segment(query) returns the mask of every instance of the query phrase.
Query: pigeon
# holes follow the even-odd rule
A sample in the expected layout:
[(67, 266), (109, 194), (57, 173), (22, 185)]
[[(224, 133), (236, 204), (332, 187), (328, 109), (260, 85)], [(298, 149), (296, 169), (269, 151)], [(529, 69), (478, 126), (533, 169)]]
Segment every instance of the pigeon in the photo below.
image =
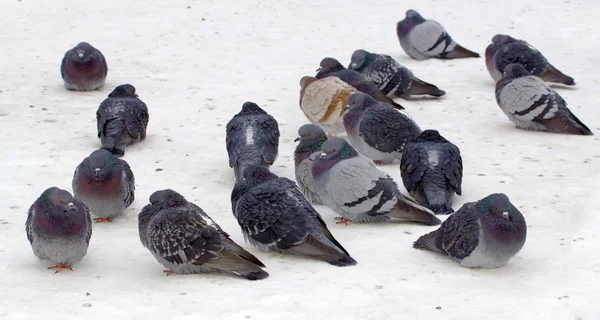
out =
[(47, 268), (58, 272), (64, 269), (72, 270), (71, 266), (79, 261), (86, 255), (92, 232), (92, 225), (89, 210), (82, 202), (76, 199), (67, 191), (54, 187), (45, 190), (29, 209), (25, 225), (27, 237), (32, 247), (34, 254), (41, 260), (47, 260), (56, 265)]
[(526, 239), (527, 228), (525, 218), (517, 208), (513, 205), (505, 194), (497, 193), (488, 196), (478, 201), (466, 203), (455, 213), (449, 216), (438, 229), (420, 237), (413, 245), (416, 249), (426, 249), (445, 254), (459, 263), (462, 267), (473, 268), (495, 268), (503, 266), (522, 249)]
[(314, 204), (323, 204), (319, 196), (316, 192), (314, 184), (314, 180), (312, 174), (312, 165), (315, 159), (321, 155), (321, 146), (328, 138), (324, 131), (319, 127), (313, 124), (307, 124), (300, 127), (298, 131), (299, 137), (294, 140), (294, 142), (299, 142), (294, 152), (295, 170), (296, 181), (302, 192), (309, 201)]
[(258, 280), (266, 278), (269, 274), (262, 269), (266, 266), (253, 255), (234, 242), (226, 232), (199, 207), (187, 201), (182, 195), (171, 189), (155, 191), (149, 198), (150, 204), (146, 205), (139, 214), (138, 219), (139, 234), (142, 244), (152, 253), (159, 263), (168, 268), (164, 273), (171, 274), (192, 274), (205, 272), (218, 271), (235, 274), (250, 280)]
[(537, 76), (547, 82), (561, 83), (567, 85), (575, 85), (574, 79), (564, 74), (549, 63), (545, 57), (540, 52), (525, 41), (515, 39), (507, 35), (497, 34), (492, 38), (492, 42), (486, 49), (485, 56), (486, 66), (493, 80), (497, 82), (502, 78), (503, 72), (507, 65), (514, 63), (523, 65), (532, 75)]
[(322, 155), (313, 162), (312, 172), (315, 182), (315, 188), (324, 204), (341, 216), (336, 218), (337, 222), (348, 225), (354, 222), (372, 222), (389, 220), (391, 218), (396, 218), (423, 223), (427, 225), (438, 225), (442, 222), (428, 209), (405, 197), (401, 194), (396, 183), (389, 175), (377, 168), (373, 161), (358, 153), (346, 140), (339, 138), (332, 138), (323, 143), (321, 147)]
[(367, 94), (379, 101), (388, 103), (399, 109), (404, 109), (404, 107), (385, 95), (375, 84), (367, 79), (358, 71), (346, 69), (338, 60), (330, 57), (326, 57), (320, 62), (320, 66), (317, 70), (316, 78), (321, 79), (332, 76), (336, 77), (363, 93)]
[(90, 91), (102, 88), (104, 85), (108, 70), (105, 58), (101, 52), (86, 42), (82, 42), (66, 52), (62, 60), (61, 67), (61, 75), (64, 82), (64, 86), (67, 90), (84, 91)]
[(350, 96), (348, 100), (349, 105), (348, 110), (344, 116), (344, 123), (348, 136), (349, 141), (356, 150), (379, 164), (391, 163), (396, 159), (400, 159), (406, 143), (414, 139), (421, 133), (421, 129), (405, 112), (395, 109), (388, 104), (376, 101), (366, 94), (356, 93)]
[(101, 140), (102, 148), (107, 150), (117, 156), (123, 156), (127, 145), (146, 139), (146, 130), (149, 120), (149, 114), (146, 104), (140, 100), (135, 92), (136, 89), (131, 84), (125, 84), (116, 87), (100, 105), (97, 111), (97, 124), (98, 136)]
[(453, 213), (452, 205), (454, 193), (461, 195), (461, 187), (463, 172), (462, 159), (458, 147), (444, 138), (435, 130), (424, 130), (417, 138), (406, 145), (402, 155), (400, 169), (403, 182), (405, 187), (411, 196), (424, 206), (431, 209), (435, 214), (448, 214)]
[(243, 179), (243, 172), (246, 167), (253, 165), (261, 165), (268, 168), (274, 163), (278, 156), (279, 139), (280, 135), (277, 121), (270, 115), (253, 102), (245, 102), (242, 107), (242, 110), (229, 121), (226, 127), (226, 146), (229, 157), (229, 166), (234, 168), (234, 172), (236, 177), (236, 182)]
[(97, 222), (112, 222), (112, 218), (122, 215), (125, 209), (134, 201), (135, 181), (133, 173), (129, 165), (125, 160), (116, 158), (109, 152), (103, 149), (99, 149), (94, 151), (79, 164), (75, 170), (72, 182), (72, 186), (75, 197), (85, 203), (92, 213), (99, 218), (93, 219)]
[(347, 68), (360, 72), (370, 81), (376, 84), (379, 89), (390, 98), (404, 97), (416, 95), (428, 95), (438, 97), (445, 95), (445, 91), (441, 90), (435, 85), (425, 82), (414, 76), (410, 70), (400, 64), (391, 57), (387, 55), (372, 53), (362, 49), (356, 51), (352, 54), (350, 66)]
[(583, 135), (593, 135), (589, 128), (578, 119), (568, 108), (564, 99), (545, 82), (541, 79), (532, 75), (520, 64), (510, 64), (505, 68), (503, 77), (496, 84), (495, 94), (497, 102), (501, 109), (518, 128), (528, 130), (545, 131)]
[(447, 59), (480, 57), (480, 55), (461, 46), (453, 40), (442, 25), (433, 20), (426, 20), (417, 12), (411, 9), (406, 12), (406, 18), (397, 23), (397, 34), (402, 48), (412, 58), (418, 60), (424, 60), (430, 58)]
[(265, 252), (272, 251), (283, 253), (296, 254), (307, 256), (325, 261), (332, 265), (340, 267), (357, 265), (357, 263), (333, 236), (320, 215), (305, 198), (294, 182), (286, 178), (281, 178), (271, 172), (266, 168), (257, 165), (247, 167), (244, 171), (244, 179), (235, 185), (231, 195), (232, 209), (234, 215), (237, 219), (246, 240)]
[(343, 123), (343, 117), (348, 98), (353, 92), (361, 92), (345, 82), (334, 76), (318, 79), (309, 76), (301, 77), (300, 83), (301, 87), (300, 96), (300, 108), (310, 122), (319, 126), (324, 130), (331, 134), (342, 134), (346, 132)]

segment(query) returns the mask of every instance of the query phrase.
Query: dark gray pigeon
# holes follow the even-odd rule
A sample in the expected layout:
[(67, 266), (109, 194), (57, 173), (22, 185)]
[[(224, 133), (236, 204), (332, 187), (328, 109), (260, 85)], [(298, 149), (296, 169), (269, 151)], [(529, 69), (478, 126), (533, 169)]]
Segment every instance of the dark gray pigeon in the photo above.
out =
[(101, 140), (102, 148), (107, 150), (117, 156), (123, 156), (127, 145), (144, 140), (146, 137), (146, 130), (149, 120), (149, 115), (147, 107), (145, 103), (139, 99), (134, 87), (128, 84), (124, 84), (116, 87), (100, 105), (97, 111), (97, 124), (98, 136)]
[(435, 130), (425, 130), (417, 138), (406, 145), (401, 159), (400, 172), (405, 187), (411, 196), (424, 206), (430, 208), (435, 214), (446, 214), (453, 213), (452, 205), (454, 193), (461, 195), (461, 188), (463, 172), (462, 159), (458, 147), (444, 138)]
[(375, 84), (386, 95), (391, 98), (412, 96), (415, 95), (428, 95), (438, 97), (445, 95), (445, 91), (441, 90), (435, 85), (425, 82), (414, 76), (412, 72), (405, 67), (401, 65), (391, 57), (387, 55), (372, 53), (361, 49), (354, 52), (351, 58), (351, 62), (348, 68), (360, 72), (369, 80)]
[(463, 267), (472, 268), (494, 268), (506, 265), (511, 258), (519, 252), (525, 243), (527, 230), (525, 219), (519, 210), (513, 205), (505, 194), (498, 193), (489, 195), (479, 201), (466, 203), (455, 213), (449, 216), (437, 230), (420, 237), (413, 245), (418, 249), (426, 249), (441, 253), (446, 254)]
[(386, 96), (374, 83), (367, 79), (358, 71), (346, 69), (339, 61), (333, 58), (327, 57), (320, 62), (320, 67), (315, 77), (321, 79), (332, 76), (336, 77), (363, 93), (370, 95), (374, 99), (379, 101), (388, 103), (399, 109), (404, 109), (404, 107), (397, 103), (392, 99)]
[(369, 159), (360, 154), (345, 140), (338, 138), (334, 138), (326, 141), (321, 147), (323, 155), (314, 161), (312, 169), (316, 190), (324, 204), (341, 216), (337, 223), (350, 224), (354, 222), (366, 222), (383, 221), (396, 218), (423, 223), (427, 225), (438, 225), (442, 222), (428, 209), (405, 197), (401, 194), (396, 183), (389, 175), (382, 171)]
[(495, 94), (498, 105), (513, 123), (519, 128), (527, 130), (544, 131), (584, 135), (593, 135), (589, 128), (584, 124), (568, 109), (565, 101), (558, 93), (549, 87), (547, 83), (538, 77), (531, 75), (521, 64), (510, 64), (505, 69), (503, 77), (496, 84)]
[(103, 149), (98, 149), (92, 153), (81, 162), (75, 170), (72, 182), (72, 187), (76, 198), (84, 202), (93, 214), (99, 218), (93, 219), (97, 222), (111, 222), (113, 218), (122, 215), (125, 209), (134, 201), (135, 181), (133, 173), (129, 165), (125, 160), (116, 158), (109, 152)]
[(229, 158), (229, 166), (234, 168), (234, 172), (236, 177), (236, 182), (243, 179), (243, 172), (246, 167), (254, 165), (261, 165), (268, 168), (277, 160), (280, 134), (277, 121), (270, 115), (253, 102), (245, 102), (242, 107), (242, 110), (229, 121), (226, 128), (226, 145)]
[(233, 214), (237, 219), (245, 239), (265, 252), (272, 251), (303, 255), (326, 261), (331, 264), (338, 267), (351, 266), (357, 263), (333, 236), (319, 214), (306, 199), (293, 181), (285, 178), (280, 178), (262, 166), (250, 166), (244, 170), (244, 180), (240, 181), (234, 188), (231, 197)]
[(400, 159), (406, 143), (414, 139), (421, 133), (421, 129), (405, 112), (395, 109), (388, 104), (373, 100), (370, 96), (360, 93), (354, 93), (348, 99), (349, 108), (344, 117), (344, 123), (348, 136), (349, 141), (356, 150), (379, 164), (391, 163), (396, 159)]
[(547, 61), (547, 59), (536, 49), (526, 42), (521, 40), (515, 39), (507, 35), (497, 34), (492, 38), (492, 42), (486, 49), (485, 56), (486, 66), (491, 76), (496, 82), (501, 79), (505, 68), (512, 63), (521, 64), (530, 73), (548, 82), (561, 83), (567, 85), (575, 85), (574, 79), (564, 74)]
[(217, 224), (199, 207), (189, 202), (180, 194), (170, 189), (155, 191), (149, 198), (150, 203), (143, 208), (138, 217), (139, 235), (142, 243), (162, 265), (168, 268), (167, 275), (174, 273), (179, 274), (191, 274), (215, 271), (231, 273), (241, 276), (249, 280), (257, 280), (266, 278), (269, 274), (261, 269), (266, 266), (254, 256), (234, 242), (224, 230)]
[(312, 175), (312, 165), (315, 159), (321, 155), (321, 146), (328, 138), (323, 129), (316, 125), (312, 124), (307, 124), (300, 127), (298, 131), (299, 137), (294, 140), (294, 142), (299, 142), (294, 152), (296, 182), (307, 199), (314, 204), (323, 204), (319, 196), (316, 192), (314, 184), (314, 179)]
[(64, 269), (72, 270), (71, 267), (74, 263), (78, 262), (86, 255), (92, 231), (92, 225), (89, 210), (83, 203), (76, 199), (67, 191), (55, 187), (51, 187), (44, 191), (29, 209), (25, 226), (27, 237), (32, 247), (34, 254), (41, 260), (47, 260), (56, 265), (47, 268), (57, 272)]
[(63, 79), (65, 88), (69, 90), (84, 91), (89, 91), (98, 89), (104, 86), (107, 73), (107, 66), (105, 58), (100, 51), (86, 42), (81, 42), (75, 47), (67, 51), (62, 59), (61, 68), (61, 75)]
[(402, 48), (409, 56), (417, 60), (424, 60), (430, 58), (447, 59), (480, 57), (480, 55), (465, 48), (456, 43), (450, 36), (442, 25), (433, 20), (424, 19), (419, 13), (411, 9), (406, 12), (406, 17), (397, 23), (397, 34)]

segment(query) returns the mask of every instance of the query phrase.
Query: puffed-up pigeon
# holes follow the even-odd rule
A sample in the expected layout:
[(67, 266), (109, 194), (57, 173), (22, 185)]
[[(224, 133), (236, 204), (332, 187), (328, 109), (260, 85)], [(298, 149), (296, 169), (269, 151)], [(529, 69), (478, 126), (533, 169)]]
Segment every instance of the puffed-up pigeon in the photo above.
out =
[(102, 53), (97, 49), (93, 47), (87, 42), (82, 42), (65, 53), (61, 65), (61, 75), (63, 79), (66, 90), (85, 91), (89, 91), (98, 89), (104, 86), (108, 70), (106, 60)]
[(314, 179), (312, 173), (312, 165), (315, 159), (321, 155), (321, 146), (328, 138), (324, 131), (320, 127), (313, 124), (307, 124), (300, 127), (298, 131), (299, 137), (294, 140), (295, 142), (299, 142), (294, 152), (295, 170), (296, 181), (302, 192), (308, 200), (314, 204), (323, 204), (319, 196), (316, 192), (314, 184)]

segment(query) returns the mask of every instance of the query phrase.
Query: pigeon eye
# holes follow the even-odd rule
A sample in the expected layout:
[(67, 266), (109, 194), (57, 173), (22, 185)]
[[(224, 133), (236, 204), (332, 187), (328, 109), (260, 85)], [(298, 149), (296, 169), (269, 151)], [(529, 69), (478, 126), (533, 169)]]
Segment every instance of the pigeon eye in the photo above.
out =
[(63, 204), (63, 200), (60, 200), (59, 198), (58, 202), (59, 204)]
[(355, 105), (356, 103), (356, 101), (353, 101), (352, 104)]
[(156, 204), (160, 203), (160, 200), (155, 200), (154, 203)]
[(338, 150), (334, 149), (333, 148), (332, 153), (334, 153)]
[(305, 136), (308, 137), (310, 136), (310, 133), (306, 133)]
[(326, 64), (326, 67), (329, 67), (330, 65), (331, 64)]

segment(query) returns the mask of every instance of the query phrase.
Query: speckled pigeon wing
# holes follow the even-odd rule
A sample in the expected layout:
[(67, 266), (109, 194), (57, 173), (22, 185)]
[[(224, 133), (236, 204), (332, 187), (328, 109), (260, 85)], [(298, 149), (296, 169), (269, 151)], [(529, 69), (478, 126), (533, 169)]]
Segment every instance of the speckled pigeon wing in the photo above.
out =
[(226, 127), (226, 146), (229, 158), (229, 166), (233, 167), (237, 160), (240, 154), (240, 152), (247, 143), (245, 133), (247, 124), (238, 116), (234, 116), (228, 123)]
[(393, 152), (401, 152), (406, 142), (413, 139), (420, 134), (421, 130), (411, 118), (406, 114), (386, 106), (384, 107), (376, 106), (370, 108), (363, 117), (359, 125), (359, 132), (367, 144), (380, 151), (388, 153)]
[(446, 178), (457, 194), (461, 195), (462, 191), (461, 187), (462, 183), (463, 169), (462, 158), (459, 150), (457, 146), (448, 142), (443, 145), (444, 151), (443, 155), (445, 159), (441, 161), (443, 162), (441, 168)]
[(401, 175), (405, 188), (410, 192), (418, 188), (421, 183), (421, 180), (427, 168), (427, 155), (425, 150), (417, 142), (412, 144), (408, 144), (403, 151), (400, 168)]
[(159, 213), (161, 216), (154, 218), (148, 229), (148, 247), (154, 252), (173, 264), (182, 265), (190, 263), (201, 264), (218, 259), (220, 253), (224, 248), (219, 232), (215, 229), (211, 227), (199, 216), (191, 212), (186, 208), (171, 208)]
[(100, 137), (108, 120), (111, 116), (108, 109), (110, 106), (110, 101), (107, 101), (108, 99), (102, 102), (99, 107), (96, 114), (97, 120), (97, 136)]
[(121, 159), (117, 159), (123, 168), (122, 178), (126, 190), (124, 200), (126, 209), (130, 205), (135, 199), (135, 180), (134, 175), (128, 163)]
[(453, 259), (461, 260), (470, 255), (472, 251), (476, 248), (479, 242), (479, 235), (480, 227), (476, 207), (476, 202), (466, 204), (455, 213), (449, 216), (447, 220), (443, 222), (436, 234), (436, 246), (449, 254)]
[(38, 198), (38, 200), (32, 204), (33, 205), (29, 208), (26, 221), (25, 226), (27, 237), (27, 238), (31, 244), (33, 240), (33, 228), (34, 228), (33, 224), (33, 220), (36, 213), (36, 207), (39, 200)]
[(308, 234), (306, 226), (308, 217), (305, 199), (295, 196), (293, 190), (299, 191), (293, 182), (287, 179), (282, 178), (261, 184), (254, 187), (241, 197), (235, 207), (238, 222), (244, 233), (258, 243), (265, 246), (276, 246), (282, 249), (288, 249), (303, 242)]
[(128, 103), (129, 107), (126, 114), (126, 123), (127, 129), (131, 137), (135, 139), (145, 139), (146, 135), (146, 128), (149, 120), (149, 116), (148, 111), (146, 104), (139, 99), (135, 98), (136, 99), (129, 99)]
[(273, 164), (277, 158), (280, 134), (277, 121), (271, 115), (264, 115), (257, 119), (253, 124), (257, 129), (253, 133), (254, 144), (258, 147), (265, 162), (269, 164)]
[(545, 57), (536, 49), (524, 41), (518, 41), (516, 42), (509, 43), (501, 47), (495, 55), (494, 63), (497, 70), (501, 73), (503, 73), (506, 66), (512, 63), (522, 64), (532, 75), (538, 75), (544, 72), (547, 68), (548, 63)]

